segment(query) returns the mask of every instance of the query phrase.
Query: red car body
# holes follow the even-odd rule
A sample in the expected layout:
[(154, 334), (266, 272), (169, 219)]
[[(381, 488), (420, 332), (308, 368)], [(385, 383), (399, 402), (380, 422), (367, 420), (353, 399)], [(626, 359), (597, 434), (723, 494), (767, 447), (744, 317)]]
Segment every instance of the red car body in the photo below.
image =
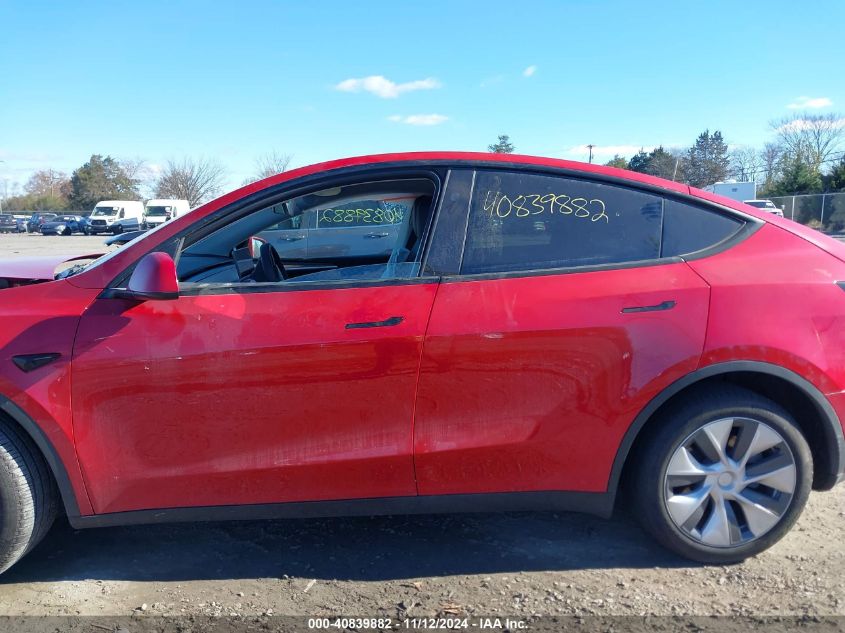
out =
[[(354, 158), (293, 170), (244, 187), (168, 223), (73, 277), (51, 280), (56, 260), (0, 265), (9, 288), (0, 292), (0, 393), (3, 411), (32, 436), (55, 475), (70, 522), (78, 526), (176, 519), (448, 509), (540, 507), (573, 508), (609, 515), (631, 447), (657, 407), (684, 389), (718, 375), (791, 400), (804, 419), (816, 466), (815, 488), (829, 488), (842, 477), (845, 454), (841, 421), (845, 415), (845, 294), (836, 282), (845, 280), (845, 246), (814, 231), (759, 210), (676, 183), (605, 167), (523, 156), (458, 153), (417, 153)], [(145, 254), (255, 195), (313, 179), (432, 166), (468, 170), (487, 168), (560, 174), (636, 187), (738, 214), (749, 228), (727, 245), (699, 256), (643, 265), (462, 278), (458, 269), (397, 283), (241, 294), (186, 294), (173, 301), (133, 301), (107, 293)], [(443, 202), (429, 247), (446, 234), (456, 237)], [(463, 209), (466, 195), (447, 182), (440, 196)], [(379, 322), (402, 315), (400, 324), (389, 328), (347, 328), (352, 322)], [(22, 370), (15, 358), (32, 360), (38, 366)]]

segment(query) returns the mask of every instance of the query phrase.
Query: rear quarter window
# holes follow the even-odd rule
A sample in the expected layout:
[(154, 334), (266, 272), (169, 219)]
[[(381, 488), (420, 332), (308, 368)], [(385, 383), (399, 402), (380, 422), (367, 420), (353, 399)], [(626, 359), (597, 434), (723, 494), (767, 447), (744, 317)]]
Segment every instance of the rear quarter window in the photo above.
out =
[(664, 205), (664, 221), (662, 256), (671, 257), (689, 254), (715, 246), (731, 238), (744, 226), (744, 222), (737, 218), (666, 198)]

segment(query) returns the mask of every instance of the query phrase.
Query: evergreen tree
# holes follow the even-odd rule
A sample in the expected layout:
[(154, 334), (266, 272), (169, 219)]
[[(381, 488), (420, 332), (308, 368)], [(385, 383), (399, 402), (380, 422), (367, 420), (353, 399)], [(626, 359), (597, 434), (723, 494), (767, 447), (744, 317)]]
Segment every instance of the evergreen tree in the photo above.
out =
[(628, 169), (628, 161), (623, 157), (618, 154), (615, 154), (612, 159), (604, 164), (607, 166), (614, 167), (622, 169)]
[(838, 162), (829, 174), (823, 178), (824, 186), (826, 191), (835, 192), (845, 192), (845, 156)]
[(822, 191), (822, 179), (818, 171), (809, 166), (799, 158), (795, 158), (786, 168), (780, 180), (776, 182), (774, 186), (767, 190), (768, 195), (777, 196), (795, 195), (811, 193), (817, 193)]
[(646, 173), (649, 163), (649, 155), (641, 148), (640, 151), (631, 158), (628, 164), (628, 169), (637, 172)]
[(88, 162), (73, 172), (70, 183), (70, 193), (69, 198), (70, 206), (75, 209), (91, 209), (98, 201), (111, 199), (128, 200), (136, 200), (140, 198), (138, 190), (138, 181), (129, 176), (119, 162), (108, 156), (104, 157), (95, 154), (91, 156)]
[(695, 143), (687, 152), (685, 164), (685, 175), (689, 184), (696, 187), (701, 187), (725, 180), (729, 172), (728, 170), (730, 162), (727, 145), (724, 141), (721, 132), (717, 130), (711, 135), (709, 130), (705, 130), (698, 137)]
[(488, 151), (494, 153), (500, 153), (509, 154), (515, 152), (515, 147), (510, 141), (508, 135), (499, 135), (496, 143), (488, 146)]
[(645, 168), (645, 173), (662, 178), (671, 180), (676, 174), (676, 166), (678, 162), (677, 158), (663, 148), (663, 146), (659, 146), (649, 153), (646, 167)]

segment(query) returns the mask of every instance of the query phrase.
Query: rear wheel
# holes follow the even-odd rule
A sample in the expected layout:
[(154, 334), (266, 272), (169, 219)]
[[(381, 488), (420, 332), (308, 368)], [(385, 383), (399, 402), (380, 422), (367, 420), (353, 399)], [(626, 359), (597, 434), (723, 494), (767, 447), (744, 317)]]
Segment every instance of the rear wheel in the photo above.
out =
[(0, 574), (7, 569), (28, 552), (43, 538), (54, 521), (57, 511), (57, 494), (54, 482), (43, 459), (30, 439), (14, 427), (0, 420)]
[(655, 421), (657, 430), (648, 437), (638, 457), (634, 496), (638, 514), (644, 526), (660, 543), (682, 555), (701, 562), (721, 564), (741, 561), (766, 549), (782, 538), (795, 522), (803, 509), (811, 488), (813, 466), (811, 452), (791, 415), (775, 403), (747, 390), (727, 385), (716, 389), (694, 393), (683, 401), (671, 406)]

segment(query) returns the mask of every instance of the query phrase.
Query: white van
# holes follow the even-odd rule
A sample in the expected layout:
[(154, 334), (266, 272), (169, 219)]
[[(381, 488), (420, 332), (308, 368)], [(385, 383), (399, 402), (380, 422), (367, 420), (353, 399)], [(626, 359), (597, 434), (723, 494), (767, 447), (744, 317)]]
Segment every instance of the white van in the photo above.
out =
[(128, 231), (135, 231), (140, 229), (143, 220), (144, 206), (141, 201), (107, 200), (97, 203), (89, 216), (88, 224), (85, 228), (85, 234), (112, 233), (116, 234)]
[(167, 221), (180, 216), (186, 213), (191, 209), (188, 200), (170, 199), (152, 199), (146, 203), (142, 228), (154, 228)]

